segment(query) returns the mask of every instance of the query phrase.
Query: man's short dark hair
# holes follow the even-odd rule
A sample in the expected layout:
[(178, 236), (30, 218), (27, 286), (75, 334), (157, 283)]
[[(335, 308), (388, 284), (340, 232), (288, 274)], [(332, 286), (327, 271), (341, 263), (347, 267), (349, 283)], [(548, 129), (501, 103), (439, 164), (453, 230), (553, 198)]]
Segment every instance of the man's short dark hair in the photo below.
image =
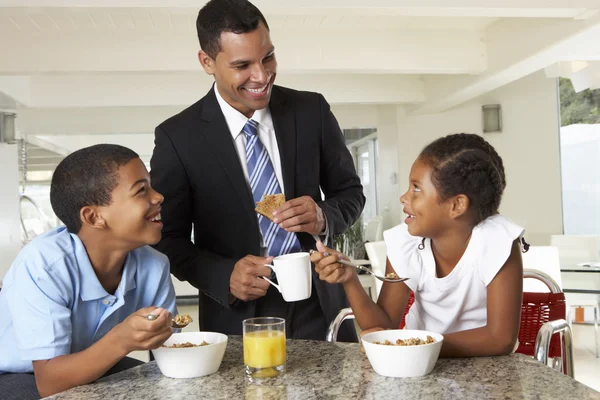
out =
[(110, 205), (112, 201), (112, 191), (118, 186), (118, 171), (119, 167), (126, 164), (133, 159), (138, 158), (138, 154), (128, 148), (113, 144), (100, 144), (77, 150), (69, 155), (59, 163), (52, 177), (50, 192), (50, 199), (53, 210), (56, 215), (65, 225), (69, 232), (77, 234), (80, 230), (82, 225), (80, 217), (80, 210), (86, 206), (103, 206)]
[(247, 33), (255, 30), (261, 21), (269, 31), (267, 22), (260, 10), (247, 0), (210, 0), (199, 12), (196, 25), (201, 49), (206, 53), (214, 60), (221, 50), (220, 41), (221, 34), (224, 32), (231, 32), (237, 34)]

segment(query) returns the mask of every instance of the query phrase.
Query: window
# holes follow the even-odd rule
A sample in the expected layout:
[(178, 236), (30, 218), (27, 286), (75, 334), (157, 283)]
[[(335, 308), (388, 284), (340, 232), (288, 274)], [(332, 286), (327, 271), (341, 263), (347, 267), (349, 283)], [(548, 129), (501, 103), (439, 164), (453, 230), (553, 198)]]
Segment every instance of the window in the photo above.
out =
[(21, 194), (20, 206), (21, 212), (21, 238), (23, 243), (27, 243), (37, 236), (61, 224), (53, 212), (50, 202), (49, 195), (50, 188), (49, 184), (26, 184), (24, 193)]
[(595, 235), (600, 234), (600, 169), (598, 165), (600, 158), (600, 89), (588, 89), (576, 93), (570, 79), (560, 78), (559, 86), (561, 127), (560, 132), (563, 215), (564, 234)]
[(366, 199), (365, 206), (363, 212), (363, 222), (367, 222), (378, 214), (377, 199), (377, 171), (376, 167), (377, 161), (377, 139), (373, 139), (355, 148), (356, 154), (356, 159), (357, 173), (361, 181)]
[(355, 129), (343, 131), (347, 140), (347, 144), (353, 156), (357, 172), (363, 186), (363, 190), (366, 200), (362, 215), (362, 221), (365, 225), (374, 217), (378, 215), (378, 184), (377, 171), (378, 149), (378, 142), (375, 129)]

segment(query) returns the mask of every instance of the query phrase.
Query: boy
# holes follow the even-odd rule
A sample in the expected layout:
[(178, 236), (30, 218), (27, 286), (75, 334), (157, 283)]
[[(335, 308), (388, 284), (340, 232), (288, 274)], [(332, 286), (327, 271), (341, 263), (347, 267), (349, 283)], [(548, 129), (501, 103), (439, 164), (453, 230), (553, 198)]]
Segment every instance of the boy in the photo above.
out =
[[(21, 251), (4, 278), (0, 299), (0, 391), (2, 398), (32, 398), (51, 395), (98, 379), (108, 371), (134, 366), (135, 361), (125, 356), (132, 351), (158, 348), (172, 333), (169, 323), (176, 310), (174, 290), (170, 279), (169, 264), (167, 257), (148, 246), (161, 240), (160, 212), (163, 196), (152, 189), (148, 172), (137, 154), (130, 149), (117, 145), (101, 144), (76, 151), (65, 158), (57, 167), (51, 182), (50, 198), (53, 210), (65, 225), (54, 229), (36, 238)], [(157, 314), (158, 318), (152, 321), (146, 319), (147, 314)]]

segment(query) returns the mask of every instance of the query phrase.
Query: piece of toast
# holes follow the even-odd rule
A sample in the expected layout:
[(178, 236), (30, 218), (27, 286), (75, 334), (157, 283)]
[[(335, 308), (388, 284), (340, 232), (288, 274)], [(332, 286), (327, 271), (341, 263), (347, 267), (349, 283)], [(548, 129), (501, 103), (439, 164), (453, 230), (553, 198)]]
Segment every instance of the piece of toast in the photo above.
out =
[(273, 221), (273, 212), (276, 208), (285, 203), (285, 198), (284, 194), (275, 194), (273, 195), (264, 195), (261, 201), (257, 203), (255, 211)]

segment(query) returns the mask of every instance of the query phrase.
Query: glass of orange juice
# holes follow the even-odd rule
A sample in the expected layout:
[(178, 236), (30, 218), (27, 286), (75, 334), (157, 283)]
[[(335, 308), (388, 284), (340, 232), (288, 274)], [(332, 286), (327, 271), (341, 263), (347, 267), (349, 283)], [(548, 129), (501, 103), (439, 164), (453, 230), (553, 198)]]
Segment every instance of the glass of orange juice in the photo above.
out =
[(253, 382), (266, 378), (276, 377), (284, 373), (286, 368), (286, 348), (285, 319), (273, 317), (259, 317), (243, 320), (243, 347), (246, 376)]

